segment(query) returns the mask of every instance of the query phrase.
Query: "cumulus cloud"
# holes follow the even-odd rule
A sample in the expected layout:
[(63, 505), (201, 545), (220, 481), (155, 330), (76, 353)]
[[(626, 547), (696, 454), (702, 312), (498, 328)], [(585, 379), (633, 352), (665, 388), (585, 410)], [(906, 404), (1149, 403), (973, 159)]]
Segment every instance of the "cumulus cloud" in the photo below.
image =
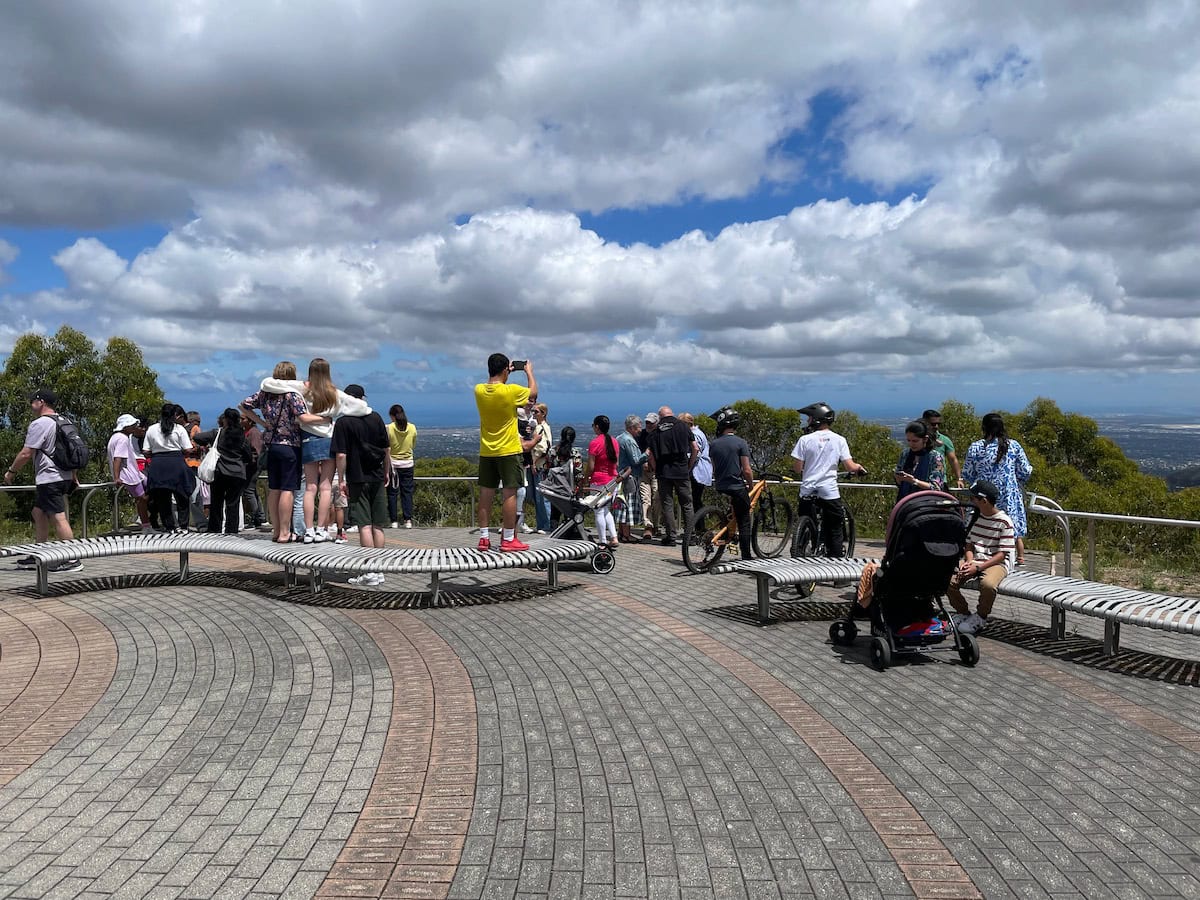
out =
[[(642, 383), (692, 373), (733, 381), (810, 373), (1194, 367), (1200, 354), (1200, 254), (1199, 8), (1173, 0), (1134, 5), (1112, 2), (986, 4), (975, 0), (790, 4), (694, 0), (680, 4), (529, 3), (495, 8), (462, 3), (226, 4), (197, 0), (153, 14), (131, 0), (17, 6), (0, 34), (0, 223), (102, 227), (150, 219), (170, 225), (162, 242), (126, 259), (98, 238), (83, 237), (54, 255), (67, 287), (0, 300), (8, 322), (34, 309), (138, 340), (155, 360), (265, 351), (371, 360), (385, 347), (401, 347), (403, 358), (384, 367), (428, 387), (442, 362), (472, 369), (496, 347), (521, 351), (591, 381)], [(832, 196), (769, 218), (683, 234), (658, 246), (614, 243), (581, 226), (578, 213), (721, 200), (800, 185), (837, 186)], [(813, 122), (814, 102), (835, 97), (831, 121)]]

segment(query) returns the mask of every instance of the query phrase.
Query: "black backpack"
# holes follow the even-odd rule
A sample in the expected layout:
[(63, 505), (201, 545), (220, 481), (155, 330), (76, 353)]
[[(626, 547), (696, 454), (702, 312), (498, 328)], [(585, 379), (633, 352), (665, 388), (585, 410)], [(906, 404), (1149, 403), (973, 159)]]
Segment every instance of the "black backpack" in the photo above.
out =
[(76, 425), (61, 415), (56, 415), (52, 417), (56, 424), (56, 437), (55, 444), (50, 456), (56, 468), (62, 471), (79, 471), (86, 467), (90, 459), (90, 452)]

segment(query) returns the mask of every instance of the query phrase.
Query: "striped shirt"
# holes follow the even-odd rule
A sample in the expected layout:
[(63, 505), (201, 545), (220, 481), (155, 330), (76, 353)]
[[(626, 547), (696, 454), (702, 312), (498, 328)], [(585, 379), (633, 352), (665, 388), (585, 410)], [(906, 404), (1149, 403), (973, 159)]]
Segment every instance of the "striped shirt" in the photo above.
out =
[(999, 551), (1005, 554), (1005, 566), (1010, 571), (1014, 568), (1015, 544), (1015, 532), (1013, 522), (1005, 512), (997, 511), (995, 515), (989, 517), (981, 513), (971, 527), (967, 539), (976, 560), (981, 562), (989, 559)]

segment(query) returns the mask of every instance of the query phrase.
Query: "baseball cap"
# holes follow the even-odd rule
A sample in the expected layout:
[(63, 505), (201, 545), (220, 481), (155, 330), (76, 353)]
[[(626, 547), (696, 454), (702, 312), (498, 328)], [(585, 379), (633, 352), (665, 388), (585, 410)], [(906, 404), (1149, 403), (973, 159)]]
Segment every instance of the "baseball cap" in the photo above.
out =
[(52, 407), (57, 406), (58, 399), (56, 393), (50, 388), (43, 387), (38, 389), (29, 396), (29, 402), (41, 401)]
[(654, 412), (648, 412), (643, 418), (644, 423), (647, 425), (657, 424), (659, 420), (658, 414)]
[(118, 419), (114, 428), (114, 433), (121, 431), (128, 427), (133, 426), (138, 424), (139, 420), (135, 417), (129, 414), (122, 414)]
[(365, 398), (365, 390), (361, 385), (355, 384), (350, 384), (345, 387), (344, 392), (350, 396), (361, 400)]
[(972, 483), (968, 489), (971, 496), (985, 499), (994, 504), (998, 501), (999, 494), (998, 490), (994, 484), (987, 480), (979, 480)]

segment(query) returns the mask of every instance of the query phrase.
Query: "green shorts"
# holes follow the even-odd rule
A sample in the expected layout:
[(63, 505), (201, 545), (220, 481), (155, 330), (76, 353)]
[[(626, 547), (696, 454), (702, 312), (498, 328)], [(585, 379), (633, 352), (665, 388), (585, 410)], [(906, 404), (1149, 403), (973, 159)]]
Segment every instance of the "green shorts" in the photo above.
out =
[(384, 482), (371, 482), (367, 483), (352, 483), (348, 484), (349, 494), (348, 524), (361, 527), (370, 526), (387, 527), (390, 523), (386, 500), (386, 486)]
[(525, 484), (522, 454), (518, 453), (512, 455), (496, 457), (481, 457), (479, 461), (478, 478), (478, 483), (481, 488), (496, 489), (502, 485), (508, 488), (516, 489)]

